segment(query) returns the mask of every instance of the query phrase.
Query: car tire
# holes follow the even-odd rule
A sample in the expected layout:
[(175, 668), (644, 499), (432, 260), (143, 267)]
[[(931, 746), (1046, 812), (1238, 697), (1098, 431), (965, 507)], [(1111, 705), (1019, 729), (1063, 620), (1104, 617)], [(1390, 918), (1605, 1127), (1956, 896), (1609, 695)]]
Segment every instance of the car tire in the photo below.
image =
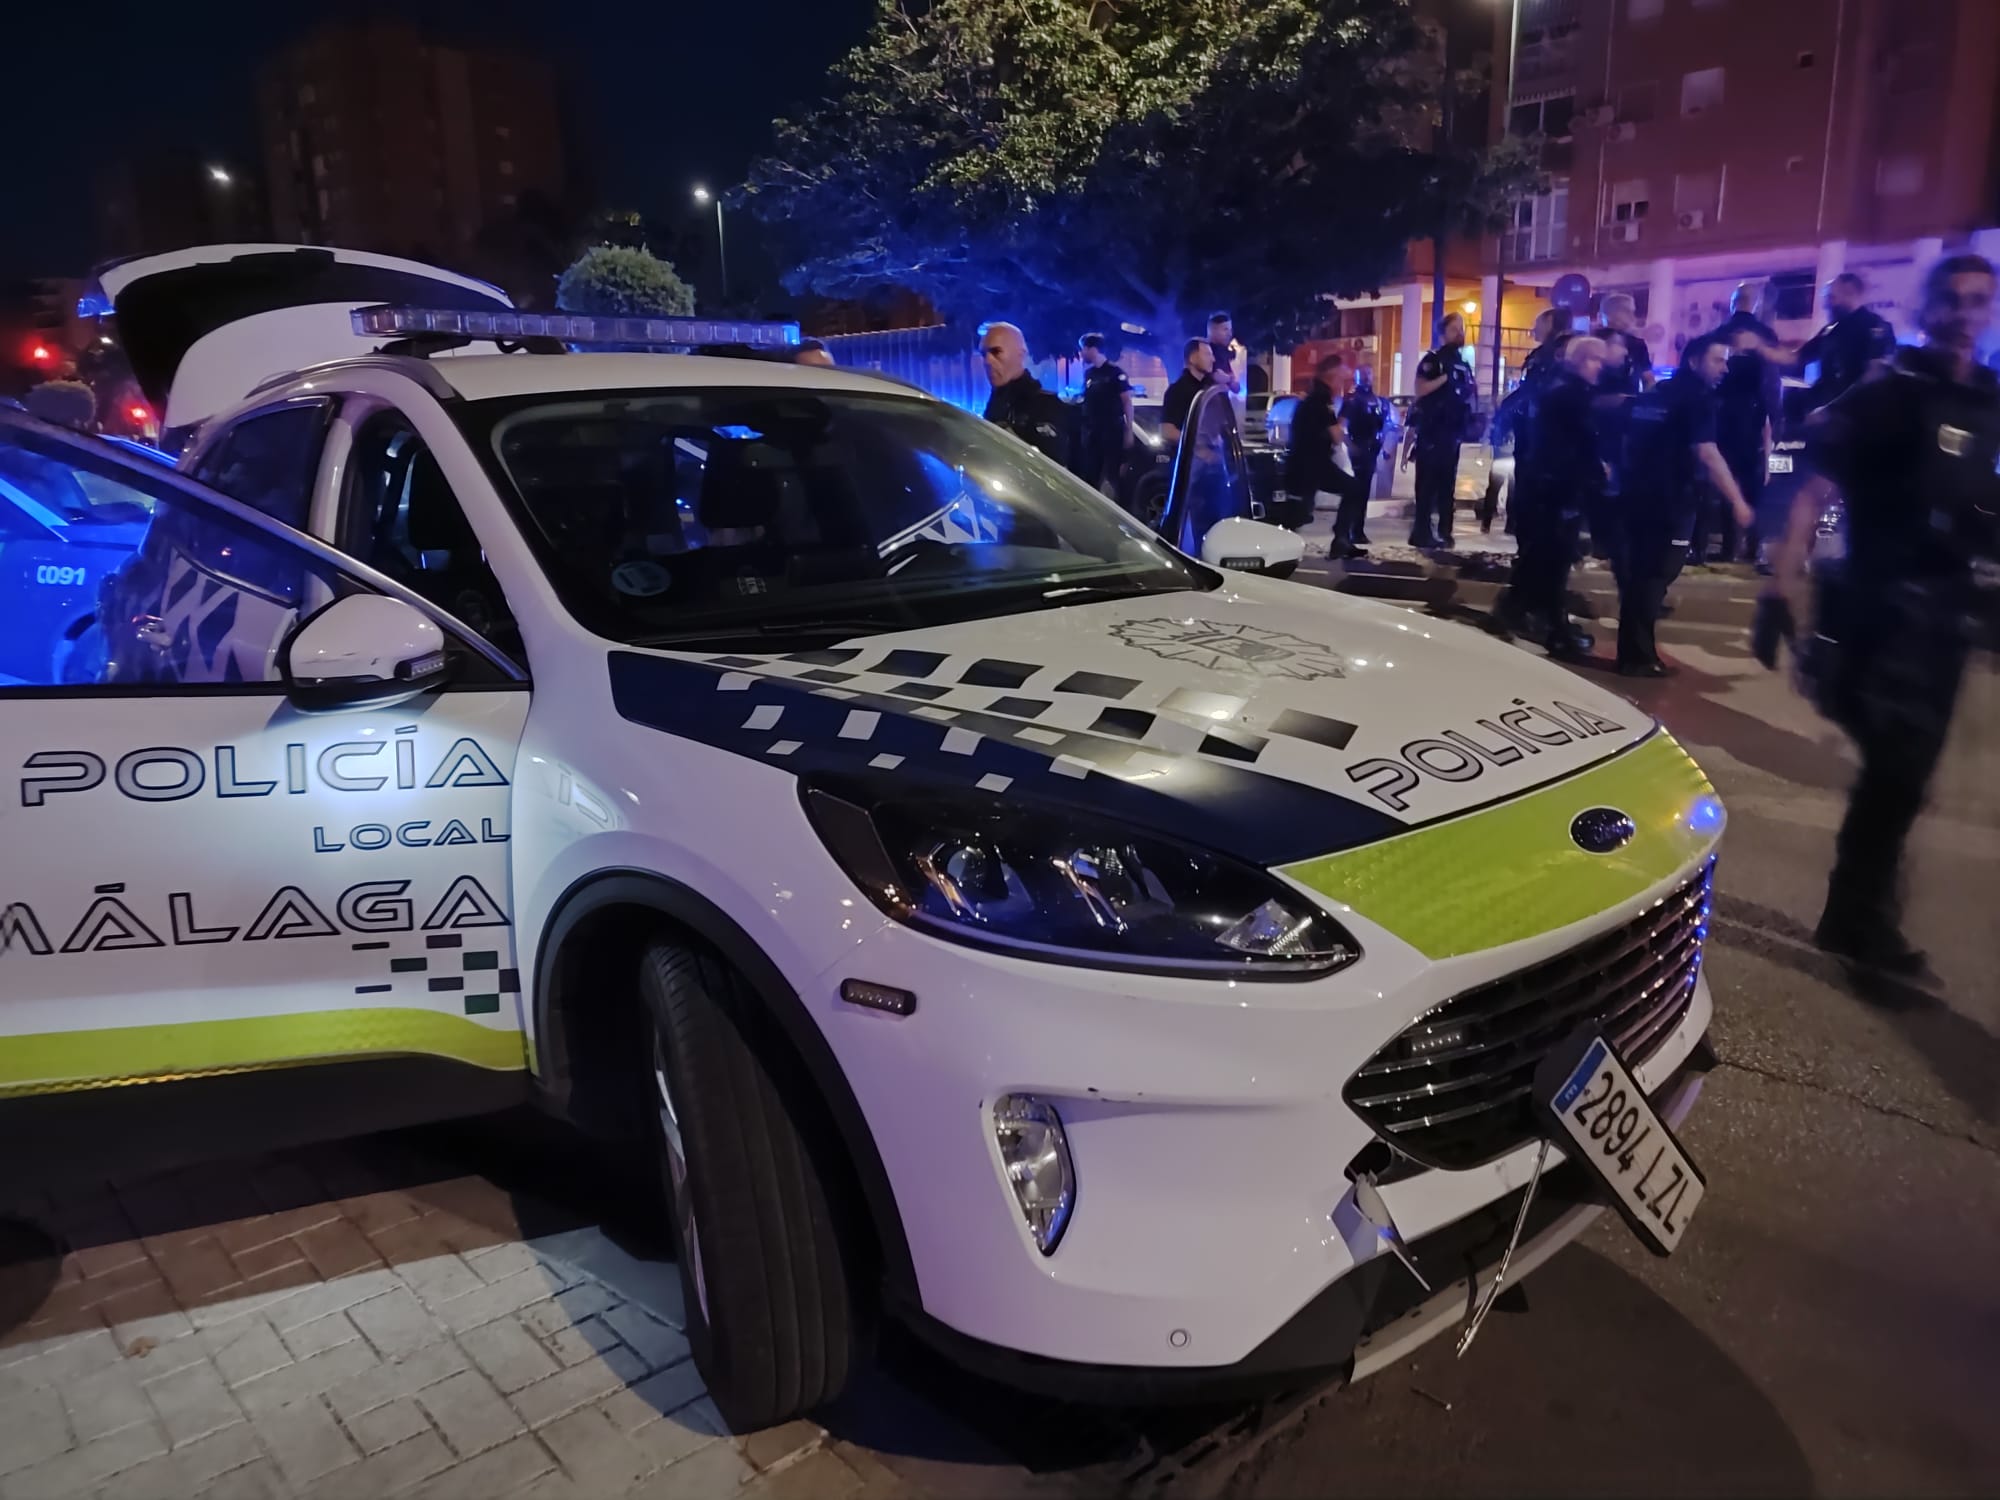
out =
[(649, 1025), (653, 1128), (666, 1183), (693, 1358), (722, 1417), (735, 1432), (781, 1424), (829, 1401), (844, 1388), (862, 1342), (854, 1234), (844, 1231), (836, 1169), (816, 1156), (830, 1133), (801, 1128), (810, 1100), (805, 1079), (743, 977), (707, 950), (662, 940), (646, 948), (641, 966), (641, 990)]

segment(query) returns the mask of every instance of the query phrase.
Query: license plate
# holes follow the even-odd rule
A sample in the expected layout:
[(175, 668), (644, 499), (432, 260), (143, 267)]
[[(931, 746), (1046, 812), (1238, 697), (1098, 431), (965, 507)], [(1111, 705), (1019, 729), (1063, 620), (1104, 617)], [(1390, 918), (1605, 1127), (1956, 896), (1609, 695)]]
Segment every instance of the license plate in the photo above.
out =
[[(1656, 1254), (1667, 1255), (1677, 1247), (1705, 1192), (1705, 1179), (1659, 1117), (1630, 1073), (1603, 1038), (1592, 1034), (1561, 1050), (1538, 1078), (1538, 1089), (1553, 1125), (1555, 1142), (1596, 1177), (1637, 1234)], [(1564, 1072), (1563, 1065), (1581, 1047), (1581, 1057)]]
[(1768, 465), (1768, 474), (1789, 474), (1793, 472), (1793, 456), (1789, 454), (1773, 453), (1769, 456)]

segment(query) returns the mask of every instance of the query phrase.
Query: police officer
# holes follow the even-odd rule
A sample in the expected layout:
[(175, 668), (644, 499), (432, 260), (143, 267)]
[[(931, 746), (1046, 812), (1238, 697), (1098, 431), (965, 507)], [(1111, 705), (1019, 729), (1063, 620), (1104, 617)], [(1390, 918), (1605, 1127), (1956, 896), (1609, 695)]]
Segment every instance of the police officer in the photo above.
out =
[(1387, 405), (1374, 389), (1372, 367), (1359, 364), (1354, 373), (1354, 388), (1342, 399), (1339, 410), (1345, 429), (1354, 471), (1353, 478), (1357, 493), (1351, 527), (1341, 538), (1351, 549), (1369, 546), (1365, 530), (1366, 510), (1373, 491), (1390, 417)]
[[(1729, 351), (1724, 377), (1716, 391), (1716, 441), (1743, 498), (1755, 512), (1764, 487), (1774, 432), (1782, 420), (1782, 384), (1775, 363), (1764, 354), (1755, 331), (1744, 323), (1721, 335)], [(1719, 539), (1718, 561), (1733, 562), (1740, 556), (1743, 530), (1733, 513), (1722, 496), (1712, 491), (1705, 493), (1690, 544), (1690, 562), (1706, 564), (1711, 536)]]
[(1083, 385), (1080, 475), (1108, 498), (1119, 501), (1126, 462), (1135, 444), (1133, 387), (1120, 365), (1105, 353), (1105, 335), (1088, 332), (1079, 341), (1079, 355), (1086, 368)]
[(1460, 314), (1448, 313), (1441, 324), (1442, 343), (1418, 362), (1414, 408), (1415, 510), (1410, 545), (1423, 549), (1450, 544), (1460, 447), (1476, 401), (1475, 380), (1470, 366), (1464, 361), (1465, 325)]
[(1023, 331), (1011, 323), (995, 322), (981, 327), (979, 346), (992, 392), (984, 412), (985, 419), (1006, 429), (1060, 464), (1067, 460), (1068, 411), (1063, 402), (1041, 385), (1028, 367), (1028, 352)]
[(1344, 357), (1339, 352), (1329, 353), (1317, 361), (1313, 386), (1294, 413), (1286, 462), (1286, 485), (1293, 493), (1311, 498), (1315, 512), (1320, 508), (1319, 495), (1337, 497), (1338, 503), (1329, 554), (1337, 558), (1352, 551), (1351, 535), (1360, 528), (1355, 518), (1356, 492), (1353, 476), (1341, 470), (1335, 455), (1352, 441), (1341, 416)]
[(1213, 350), (1208, 340), (1197, 337), (1188, 339), (1184, 347), (1184, 369), (1167, 388), (1163, 398), (1160, 431), (1165, 446), (1171, 451), (1177, 446), (1197, 393), (1211, 383), (1215, 367)]
[(1627, 352), (1624, 361), (1607, 360), (1599, 384), (1603, 392), (1636, 396), (1656, 385), (1651, 352), (1637, 325), (1634, 299), (1628, 293), (1612, 292), (1601, 299), (1602, 335), (1609, 345), (1614, 334)]
[(1897, 886), (1903, 846), (1923, 802), (1953, 716), (1970, 643), (1971, 620), (1994, 615), (1990, 581), (2000, 549), (2000, 380), (1976, 363), (1976, 349), (1991, 322), (1995, 283), (1992, 263), (1977, 255), (1953, 255), (1933, 266), (1923, 286), (1923, 347), (1904, 349), (1807, 422), (1807, 453), (1815, 475), (1796, 498), (1767, 603), (1805, 619), (1802, 585), (1816, 521), (1834, 484), (1844, 495), (1848, 547), (1843, 578), (1820, 595), (1805, 673), (1822, 709), (1853, 736), (1862, 760), (1843, 822), (1816, 942), (1823, 949), (1875, 969), (1913, 978), (1928, 977), (1928, 964), (1901, 932)]
[(1738, 522), (1748, 526), (1752, 516), (1718, 447), (1715, 391), (1727, 372), (1728, 351), (1722, 340), (1707, 335), (1690, 342), (1673, 377), (1632, 403), (1627, 414), (1625, 456), (1612, 551), (1620, 601), (1617, 655), (1618, 671), (1625, 676), (1660, 677), (1670, 675), (1657, 653), (1655, 630), (1668, 590), (1685, 563), (1699, 498), (1696, 486), (1704, 477), (1724, 496)]
[(1606, 478), (1599, 451), (1594, 403), (1605, 354), (1603, 340), (1573, 335), (1566, 340), (1561, 359), (1537, 376), (1531, 412), (1517, 436), (1515, 498), (1509, 501), (1519, 545), (1509, 589), (1500, 611), (1501, 622), (1517, 633), (1540, 638), (1551, 656), (1574, 661), (1588, 654), (1590, 642), (1571, 625), (1567, 608), (1568, 577), (1575, 558), (1582, 516), (1594, 512)]
[(1811, 388), (1810, 404), (1814, 409), (1829, 404), (1857, 384), (1872, 363), (1889, 358), (1897, 345), (1893, 327), (1866, 305), (1866, 286), (1860, 275), (1845, 272), (1826, 284), (1824, 299), (1830, 321), (1800, 348), (1797, 358), (1801, 368), (1818, 362), (1819, 372)]

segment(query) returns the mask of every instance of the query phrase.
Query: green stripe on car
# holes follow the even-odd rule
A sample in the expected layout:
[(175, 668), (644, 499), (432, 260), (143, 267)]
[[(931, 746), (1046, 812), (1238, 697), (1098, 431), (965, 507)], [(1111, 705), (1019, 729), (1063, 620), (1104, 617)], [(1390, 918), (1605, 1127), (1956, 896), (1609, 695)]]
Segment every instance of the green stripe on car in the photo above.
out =
[[(1515, 799), (1361, 848), (1284, 867), (1279, 873), (1352, 909), (1435, 960), (1525, 940), (1579, 921), (1641, 894), (1685, 868), (1714, 843), (1723, 820), (1709, 780), (1673, 738), (1661, 730), (1631, 750), (1580, 774)], [(1570, 834), (1577, 814), (1601, 806), (1630, 816), (1636, 831), (1623, 846), (1605, 854), (1586, 852)]]
[(526, 1064), (524, 1036), (519, 1030), (494, 1028), (457, 1016), (423, 1009), (382, 1007), (0, 1037), (0, 1097), (63, 1092), (76, 1089), (166, 1080), (305, 1063), (400, 1055), (433, 1056), (496, 1071), (521, 1070)]

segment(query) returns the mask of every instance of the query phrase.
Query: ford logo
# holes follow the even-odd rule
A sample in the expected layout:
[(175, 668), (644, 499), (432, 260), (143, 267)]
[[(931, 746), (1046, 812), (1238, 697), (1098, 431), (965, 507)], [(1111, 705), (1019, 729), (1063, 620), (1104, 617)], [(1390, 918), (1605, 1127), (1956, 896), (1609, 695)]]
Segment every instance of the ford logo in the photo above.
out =
[(1609, 854), (1625, 846), (1636, 834), (1636, 825), (1628, 815), (1614, 808), (1594, 807), (1579, 813), (1570, 824), (1570, 837), (1582, 850), (1594, 854)]

